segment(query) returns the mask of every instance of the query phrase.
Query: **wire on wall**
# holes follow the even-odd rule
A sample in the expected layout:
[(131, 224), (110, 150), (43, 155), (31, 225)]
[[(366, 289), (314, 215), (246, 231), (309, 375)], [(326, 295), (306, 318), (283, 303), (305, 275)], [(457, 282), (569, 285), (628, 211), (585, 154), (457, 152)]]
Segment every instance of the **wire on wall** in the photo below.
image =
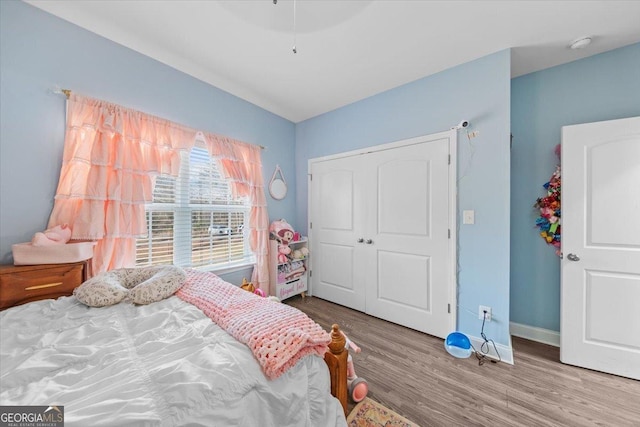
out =
[(462, 170), (460, 175), (456, 182), (459, 183), (466, 177), (469, 170), (472, 165), (476, 151), (476, 146), (471, 140), (479, 135), (479, 131), (476, 130), (471, 132), (467, 131), (466, 132), (467, 137), (469, 146), (469, 155), (466, 164)]
[[(483, 340), (478, 351), (471, 343), (471, 345), (478, 360), (479, 365), (483, 365), (491, 351), (492, 346), (499, 360), (490, 359), (492, 363), (496, 363), (502, 360), (494, 340), (488, 339), (484, 331), (485, 324), (487, 319), (487, 311), (484, 310), (481, 330), (480, 334)], [(465, 166), (456, 182), (456, 185), (465, 178), (473, 162), (476, 150), (475, 144), (471, 140), (479, 135), (479, 130), (469, 131), (470, 122), (466, 120), (462, 120), (458, 125), (451, 127), (451, 130), (465, 130), (469, 144), (469, 155)], [(457, 257), (456, 270), (456, 277), (460, 276), (461, 269), (459, 261), (459, 257)], [(460, 221), (456, 221), (457, 238), (459, 239), (460, 235)], [(456, 283), (457, 289), (456, 301), (460, 301), (460, 290), (459, 283)], [(458, 312), (461, 309), (475, 315), (474, 312), (457, 304)], [(459, 240), (456, 242), (459, 251), (461, 246)]]
[(486, 357), (490, 352), (491, 349), (489, 345), (492, 344), (496, 354), (498, 356), (498, 360), (491, 360), (492, 363), (496, 363), (501, 361), (501, 357), (498, 351), (497, 347), (495, 343), (492, 339), (488, 339), (484, 331), (485, 322), (487, 317), (487, 312), (485, 309), (483, 312), (483, 320), (481, 330), (481, 336), (484, 340), (480, 347), (480, 351), (476, 350), (476, 348), (472, 345), (475, 354), (479, 365), (483, 365), (486, 361)]

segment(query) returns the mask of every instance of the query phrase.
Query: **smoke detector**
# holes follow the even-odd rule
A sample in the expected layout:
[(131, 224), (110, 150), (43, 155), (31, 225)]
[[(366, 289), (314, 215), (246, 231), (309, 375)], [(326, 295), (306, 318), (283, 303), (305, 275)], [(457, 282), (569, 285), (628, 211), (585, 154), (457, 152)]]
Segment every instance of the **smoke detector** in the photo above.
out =
[(575, 50), (578, 49), (582, 49), (588, 46), (592, 41), (592, 37), (588, 36), (584, 36), (586, 37), (581, 37), (571, 42), (570, 47), (570, 48)]

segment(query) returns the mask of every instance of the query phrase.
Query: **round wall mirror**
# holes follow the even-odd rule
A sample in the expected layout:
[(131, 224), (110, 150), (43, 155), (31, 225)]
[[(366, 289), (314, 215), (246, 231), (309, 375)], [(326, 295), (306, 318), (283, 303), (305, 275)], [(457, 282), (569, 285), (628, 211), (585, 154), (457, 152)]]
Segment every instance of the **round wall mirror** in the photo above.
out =
[[(281, 200), (285, 198), (287, 193), (287, 185), (279, 165), (277, 165), (269, 185), (269, 191), (272, 198), (276, 200)], [(279, 173), (280, 177), (277, 177)]]

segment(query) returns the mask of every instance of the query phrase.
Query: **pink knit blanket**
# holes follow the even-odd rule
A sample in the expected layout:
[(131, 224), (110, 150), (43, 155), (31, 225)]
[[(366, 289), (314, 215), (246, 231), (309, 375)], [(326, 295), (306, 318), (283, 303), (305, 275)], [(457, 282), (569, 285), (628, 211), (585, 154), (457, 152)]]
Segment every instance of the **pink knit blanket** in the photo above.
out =
[(271, 379), (275, 379), (294, 366), (299, 359), (309, 354), (323, 356), (331, 339), (329, 333), (325, 331), (316, 323), (296, 308), (258, 296), (228, 283), (211, 273), (187, 270), (187, 278), (184, 284), (176, 294), (179, 298), (196, 306), (222, 328), (236, 339), (249, 347), (260, 364), (265, 375)]

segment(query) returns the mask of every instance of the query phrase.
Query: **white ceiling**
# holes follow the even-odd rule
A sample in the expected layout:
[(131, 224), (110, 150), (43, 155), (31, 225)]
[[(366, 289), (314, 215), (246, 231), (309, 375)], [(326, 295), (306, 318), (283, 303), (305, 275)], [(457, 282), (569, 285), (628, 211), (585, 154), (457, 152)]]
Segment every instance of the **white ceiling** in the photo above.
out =
[[(640, 1), (430, 1), (298, 0), (295, 5), (297, 54), (293, 53), (294, 0), (217, 1), (196, 0), (26, 0), (33, 5), (202, 80), (294, 122), (301, 121), (409, 82), (507, 48), (512, 48), (512, 73), (514, 77), (640, 41)], [(585, 35), (593, 36), (593, 43), (583, 51), (568, 49), (570, 41)]]

